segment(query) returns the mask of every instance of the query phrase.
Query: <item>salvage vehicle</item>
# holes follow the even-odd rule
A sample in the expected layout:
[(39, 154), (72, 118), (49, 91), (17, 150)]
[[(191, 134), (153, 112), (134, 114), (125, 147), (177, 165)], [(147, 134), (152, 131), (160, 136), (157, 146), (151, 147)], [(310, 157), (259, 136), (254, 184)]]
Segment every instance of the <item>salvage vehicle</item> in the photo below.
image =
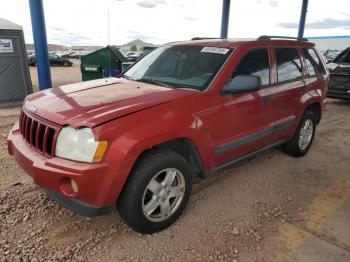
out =
[(101, 79), (67, 85), (35, 93), (26, 97), (19, 119), (8, 136), (8, 150), (18, 163), (49, 196), (64, 206), (81, 215), (90, 216), (107, 213), (116, 207), (123, 220), (132, 228), (141, 233), (154, 233), (171, 225), (183, 212), (190, 197), (193, 177), (205, 178), (220, 170), (268, 149), (280, 146), (291, 156), (300, 157), (307, 153), (314, 138), (316, 126), (320, 121), (325, 106), (329, 74), (314, 45), (306, 40), (279, 39), (274, 37), (265, 36), (254, 40), (201, 40), (171, 43), (160, 47), (143, 57), (118, 78)]
[[(73, 65), (73, 64), (70, 60), (66, 58), (60, 57), (54, 54), (49, 54), (49, 64), (52, 66), (65, 66), (69, 67)], [(29, 57), (28, 58), (28, 64), (31, 66), (36, 66), (36, 57), (37, 56), (33, 55)]]
[(330, 98), (346, 99), (349, 100), (350, 98), (350, 47), (339, 54), (331, 63), (327, 64), (327, 68), (329, 69), (330, 73), (330, 82), (328, 91), (327, 96)]

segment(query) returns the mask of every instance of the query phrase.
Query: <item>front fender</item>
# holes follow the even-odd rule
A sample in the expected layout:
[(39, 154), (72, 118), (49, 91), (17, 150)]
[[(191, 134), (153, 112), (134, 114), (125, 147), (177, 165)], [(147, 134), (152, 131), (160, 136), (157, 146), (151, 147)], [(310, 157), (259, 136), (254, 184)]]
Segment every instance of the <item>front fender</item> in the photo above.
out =
[(169, 119), (163, 119), (160, 121), (147, 121), (136, 114), (125, 118), (112, 121), (94, 129), (95, 136), (100, 140), (107, 139), (109, 142), (109, 147), (103, 161), (112, 162), (120, 162), (120, 166), (119, 170), (114, 177), (109, 177), (106, 181), (105, 187), (109, 189), (109, 199), (113, 199), (117, 200), (123, 188), (132, 169), (140, 155), (147, 150), (166, 142), (181, 138), (188, 138), (193, 142), (203, 166), (203, 169), (208, 169), (212, 162), (211, 150), (210, 147), (211, 143), (210, 136), (203, 125), (200, 119), (194, 117), (185, 119), (185, 117), (176, 118), (169, 117), (171, 115), (169, 111), (164, 117), (168, 114)]
[(99, 140), (109, 140), (109, 148), (103, 161), (114, 162), (112, 161), (135, 160), (146, 150), (163, 143), (180, 138), (187, 138), (191, 140), (197, 149), (203, 164), (204, 170), (212, 164), (211, 147), (212, 143), (211, 141), (210, 124), (205, 121), (191, 112), (190, 106), (184, 106), (173, 103), (173, 105), (169, 104), (162, 105), (129, 115), (94, 128), (95, 137)]

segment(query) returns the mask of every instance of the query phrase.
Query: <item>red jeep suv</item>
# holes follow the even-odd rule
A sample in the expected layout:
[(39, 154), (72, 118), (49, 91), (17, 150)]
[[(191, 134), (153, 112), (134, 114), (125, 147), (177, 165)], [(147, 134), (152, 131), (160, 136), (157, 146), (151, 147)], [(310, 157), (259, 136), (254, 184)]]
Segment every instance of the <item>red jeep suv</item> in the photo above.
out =
[(324, 64), (313, 44), (305, 40), (280, 39), (265, 36), (254, 40), (204, 40), (170, 43), (156, 49), (137, 62), (118, 78), (103, 79), (67, 85), (33, 94), (26, 98), (20, 118), (8, 136), (8, 150), (18, 163), (50, 197), (78, 214), (91, 216), (108, 212), (115, 206), (127, 224), (141, 233), (152, 233), (166, 228), (180, 216), (190, 198), (192, 177), (204, 177), (264, 150), (281, 145), (288, 154), (297, 157), (305, 155), (312, 144), (316, 126), (320, 121), (325, 104), (329, 77)]

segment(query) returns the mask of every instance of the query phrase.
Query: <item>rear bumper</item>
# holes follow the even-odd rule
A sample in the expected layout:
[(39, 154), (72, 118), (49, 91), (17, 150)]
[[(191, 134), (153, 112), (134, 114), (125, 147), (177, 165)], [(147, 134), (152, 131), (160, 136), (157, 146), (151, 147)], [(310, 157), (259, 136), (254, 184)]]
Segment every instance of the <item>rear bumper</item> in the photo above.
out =
[[(88, 216), (92, 216), (110, 211), (115, 204), (125, 182), (133, 161), (127, 161), (105, 162), (93, 164), (76, 162), (56, 157), (47, 157), (36, 151), (23, 139), (17, 123), (8, 136), (8, 151), (11, 156), (12, 154), (17, 162), (25, 172), (33, 178), (34, 182), (47, 191), (50, 197), (66, 207), (81, 215)], [(74, 180), (78, 187), (78, 192), (73, 192), (70, 181)]]

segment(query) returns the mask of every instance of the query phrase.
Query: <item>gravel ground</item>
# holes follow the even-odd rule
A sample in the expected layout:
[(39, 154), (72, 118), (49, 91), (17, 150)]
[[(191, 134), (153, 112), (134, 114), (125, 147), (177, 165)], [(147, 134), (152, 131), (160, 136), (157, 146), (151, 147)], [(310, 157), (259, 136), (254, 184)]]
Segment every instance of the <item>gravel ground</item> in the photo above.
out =
[[(1, 114), (0, 133), (0, 261), (161, 261), (269, 261), (269, 257), (280, 250), (272, 249), (271, 237), (278, 235), (278, 229), (281, 224), (296, 223), (303, 219), (301, 215), (308, 207), (314, 198), (330, 185), (335, 174), (334, 163), (350, 163), (350, 143), (348, 134), (350, 129), (350, 103), (331, 99), (321, 124), (318, 128), (314, 144), (306, 157), (297, 159), (287, 156), (278, 149), (271, 150), (259, 155), (253, 159), (241, 163), (233, 169), (226, 170), (194, 185), (194, 191), (186, 211), (175, 224), (166, 230), (152, 235), (141, 235), (128, 228), (121, 220), (117, 213), (94, 218), (81, 217), (61, 207), (46, 196), (19, 167), (13, 159), (7, 155), (6, 137), (12, 125), (18, 118), (18, 111), (12, 110), (7, 114)], [(347, 165), (337, 164), (336, 174), (345, 174), (349, 171)]]
[[(70, 59), (70, 61), (74, 63), (72, 67), (61, 67), (59, 66), (51, 67), (51, 73), (52, 83), (53, 87), (56, 87), (60, 85), (68, 84), (78, 82), (82, 81), (81, 80), (80, 63), (80, 59)], [(34, 92), (39, 90), (38, 86), (37, 67), (35, 67), (29, 66), (32, 83)]]

